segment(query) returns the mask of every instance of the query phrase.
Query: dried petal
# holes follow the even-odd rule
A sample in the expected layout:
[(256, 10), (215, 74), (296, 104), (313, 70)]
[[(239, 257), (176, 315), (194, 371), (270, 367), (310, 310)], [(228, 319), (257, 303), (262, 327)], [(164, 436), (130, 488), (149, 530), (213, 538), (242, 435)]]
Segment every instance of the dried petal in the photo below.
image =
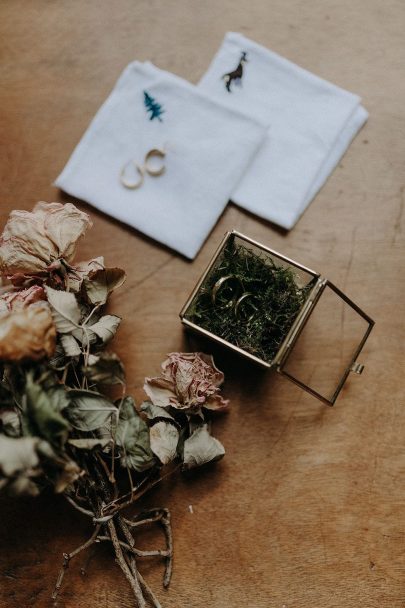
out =
[(56, 249), (52, 242), (49, 241), (44, 232), (42, 218), (34, 212), (16, 210), (11, 212), (0, 241), (0, 272), (7, 274), (12, 274), (22, 272), (32, 273), (45, 271), (51, 259), (56, 259)]
[(37, 302), (19, 311), (12, 312), (0, 318), (0, 360), (19, 361), (24, 359), (39, 360), (45, 357), (50, 357), (53, 353), (55, 349), (56, 339), (56, 329), (53, 322), (51, 312), (47, 303), (43, 302)]
[(46, 295), (43, 287), (36, 285), (29, 288), (21, 290), (8, 292), (0, 296), (0, 315), (13, 311), (21, 310), (37, 301), (46, 300)]
[(229, 400), (223, 398), (222, 395), (218, 394), (214, 394), (207, 399), (204, 404), (204, 408), (213, 411), (223, 410), (229, 407)]
[[(174, 383), (160, 377), (154, 378), (145, 378), (144, 390), (154, 405), (162, 407), (169, 407), (172, 403), (176, 404), (177, 402)], [(180, 407), (180, 403), (176, 406), (176, 407)]]
[(50, 265), (62, 258), (69, 262), (74, 256), (77, 241), (91, 223), (89, 216), (78, 210), (73, 204), (49, 203), (39, 202), (32, 212), (17, 210), (11, 212), (0, 241), (0, 273), (11, 276), (17, 274), (28, 275), (46, 272)]
[(42, 214), (43, 220), (44, 231), (49, 240), (53, 243), (56, 248), (58, 253), (56, 257), (61, 258), (68, 262), (72, 261), (75, 254), (76, 246), (79, 239), (92, 224), (89, 215), (77, 209), (71, 202), (66, 204), (38, 202), (34, 209), (34, 213)]

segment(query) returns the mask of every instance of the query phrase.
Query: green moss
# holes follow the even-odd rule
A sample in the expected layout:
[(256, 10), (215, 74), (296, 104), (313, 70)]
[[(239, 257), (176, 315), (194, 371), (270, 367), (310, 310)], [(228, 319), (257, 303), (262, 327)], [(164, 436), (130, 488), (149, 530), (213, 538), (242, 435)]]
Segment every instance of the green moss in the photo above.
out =
[[(268, 254), (258, 254), (244, 246), (236, 244), (231, 239), (194, 299), (186, 315), (190, 321), (267, 362), (271, 362), (295, 320), (313, 285), (313, 280), (301, 288), (297, 283), (297, 278), (291, 267), (278, 266)], [(245, 294), (250, 294), (241, 301), (240, 297)], [(223, 276), (229, 279), (218, 283)]]

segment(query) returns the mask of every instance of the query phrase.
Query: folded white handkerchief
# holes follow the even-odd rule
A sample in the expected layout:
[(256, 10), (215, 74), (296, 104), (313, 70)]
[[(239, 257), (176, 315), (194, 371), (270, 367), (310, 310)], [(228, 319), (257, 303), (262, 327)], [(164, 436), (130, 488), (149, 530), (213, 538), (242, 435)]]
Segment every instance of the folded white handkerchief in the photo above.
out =
[[(257, 120), (210, 98), (195, 86), (170, 73), (160, 70), (151, 64), (134, 62), (127, 66), (110, 95), (96, 115), (55, 184), (68, 193), (86, 201), (106, 213), (132, 226), (189, 258), (194, 257), (222, 212), (241, 177), (266, 136), (266, 127)], [(163, 147), (166, 154), (164, 160), (165, 172), (156, 178), (146, 174), (142, 186), (133, 190), (125, 188), (120, 181), (120, 171), (132, 158), (141, 166), (149, 149)], [(135, 171), (131, 174), (129, 165), (126, 175), (128, 181), (136, 179)]]
[(268, 133), (265, 141), (231, 198), (237, 204), (287, 229), (292, 228), (313, 197), (321, 187), (344, 153), (351, 141), (368, 117), (366, 110), (360, 105), (360, 98), (316, 76), (274, 53), (237, 33), (228, 33), (207, 72), (198, 85), (215, 100), (225, 102), (231, 109), (238, 109), (268, 125)]

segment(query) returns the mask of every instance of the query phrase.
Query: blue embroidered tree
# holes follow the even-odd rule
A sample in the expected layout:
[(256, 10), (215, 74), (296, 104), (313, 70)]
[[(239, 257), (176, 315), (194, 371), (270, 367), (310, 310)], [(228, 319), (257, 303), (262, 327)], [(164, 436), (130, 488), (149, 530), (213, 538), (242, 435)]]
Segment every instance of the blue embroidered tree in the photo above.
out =
[(149, 95), (145, 90), (144, 92), (144, 103), (148, 113), (150, 111), (150, 120), (153, 120), (155, 118), (162, 122), (161, 115), (165, 112), (161, 105), (156, 102), (154, 98)]

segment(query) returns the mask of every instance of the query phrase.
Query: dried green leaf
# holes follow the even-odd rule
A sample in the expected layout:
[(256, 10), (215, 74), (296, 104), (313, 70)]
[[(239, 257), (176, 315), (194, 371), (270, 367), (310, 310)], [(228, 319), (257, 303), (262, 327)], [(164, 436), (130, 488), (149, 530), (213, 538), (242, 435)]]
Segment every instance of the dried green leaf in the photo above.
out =
[(21, 434), (21, 425), (19, 417), (16, 411), (12, 410), (8, 410), (0, 412), (0, 424), (1, 432), (10, 437), (19, 437)]
[(87, 261), (80, 262), (74, 265), (70, 266), (66, 278), (66, 283), (68, 291), (72, 291), (76, 293), (80, 291), (82, 285), (85, 278), (89, 276), (90, 273), (100, 269), (104, 269), (104, 258), (101, 256)]
[(61, 412), (70, 405), (69, 393), (64, 386), (60, 385), (52, 386), (47, 391), (53, 407), (57, 412)]
[(115, 315), (105, 315), (95, 323), (89, 327), (90, 332), (94, 333), (97, 337), (101, 339), (104, 344), (113, 338), (121, 322), (121, 318)]
[(165, 409), (161, 407), (156, 405), (149, 401), (146, 401), (141, 404), (141, 411), (145, 413), (149, 420), (162, 419), (166, 419), (174, 421), (174, 418)]
[(68, 439), (68, 443), (74, 447), (81, 450), (92, 450), (98, 447), (103, 449), (112, 442), (111, 438), (102, 439), (100, 438), (82, 438), (78, 439)]
[(185, 470), (197, 467), (210, 462), (215, 461), (223, 457), (225, 453), (224, 447), (218, 440), (211, 436), (208, 430), (208, 425), (206, 424), (197, 427), (189, 438), (184, 441), (183, 462)]
[(47, 442), (42, 441), (38, 444), (37, 449), (40, 459), (47, 481), (52, 483), (56, 492), (58, 493), (62, 492), (79, 478), (81, 471), (80, 467), (65, 453), (56, 453)]
[(75, 330), (79, 326), (81, 315), (80, 309), (74, 294), (70, 292), (53, 290), (55, 289), (47, 286), (45, 287), (48, 300), (52, 311), (52, 315), (57, 331), (62, 334), (68, 334)]
[(152, 451), (158, 458), (163, 465), (166, 465), (176, 457), (178, 440), (179, 440), (179, 431), (171, 422), (161, 421), (157, 421), (150, 429), (150, 444)]
[(103, 268), (89, 273), (89, 275), (84, 278), (84, 288), (88, 299), (92, 304), (97, 305), (105, 304), (110, 293), (117, 288), (122, 285), (125, 280), (125, 272), (119, 268)]
[(74, 337), (70, 334), (63, 334), (60, 338), (66, 356), (71, 357), (75, 357), (80, 356), (81, 352), (82, 352), (80, 347), (78, 343)]
[(92, 382), (104, 385), (125, 384), (125, 371), (122, 363), (117, 355), (114, 353), (101, 352), (98, 356), (91, 355), (89, 358), (89, 363), (83, 370), (84, 375)]
[(93, 431), (109, 422), (111, 423), (112, 416), (118, 412), (117, 408), (104, 396), (96, 392), (77, 389), (79, 390), (72, 390), (68, 392), (70, 403), (69, 407), (66, 411), (66, 415), (74, 428), (83, 431)]
[(61, 343), (57, 342), (54, 354), (49, 360), (50, 365), (53, 369), (58, 370), (62, 369), (66, 366), (67, 360), (66, 362), (66, 357), (64, 349)]
[[(60, 405), (59, 400), (60, 394), (56, 399), (52, 399), (52, 391), (47, 392), (38, 384), (34, 382), (32, 373), (28, 373), (26, 380), (26, 406), (23, 413), (25, 423), (28, 427), (31, 435), (36, 435), (47, 440), (51, 445), (63, 445), (66, 440), (70, 426), (68, 422), (60, 413), (59, 409)], [(56, 392), (53, 392), (54, 397)]]
[(125, 397), (120, 407), (118, 424), (117, 424), (115, 437), (117, 445), (121, 448), (121, 464), (125, 467), (132, 468), (138, 471), (143, 471), (151, 467), (156, 463), (150, 445), (148, 426), (140, 416), (135, 407), (135, 403), (131, 397)]

